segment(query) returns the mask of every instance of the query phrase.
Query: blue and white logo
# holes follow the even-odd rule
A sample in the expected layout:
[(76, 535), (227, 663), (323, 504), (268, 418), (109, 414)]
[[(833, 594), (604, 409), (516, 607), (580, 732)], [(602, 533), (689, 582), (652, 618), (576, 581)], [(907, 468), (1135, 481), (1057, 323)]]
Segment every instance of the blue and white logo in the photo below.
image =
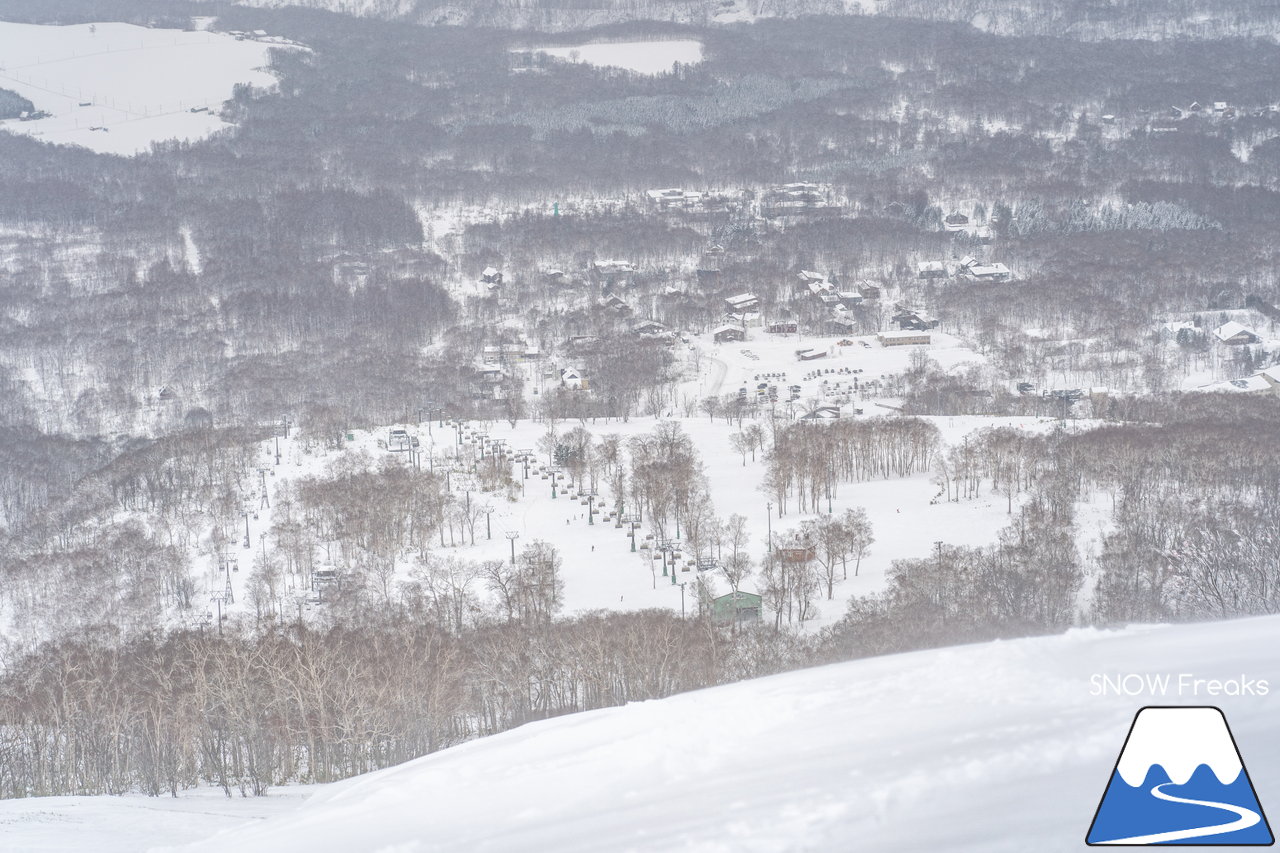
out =
[(1217, 707), (1147, 707), (1138, 711), (1086, 838), (1088, 845), (1247, 846), (1269, 846), (1275, 841), (1224, 715)]

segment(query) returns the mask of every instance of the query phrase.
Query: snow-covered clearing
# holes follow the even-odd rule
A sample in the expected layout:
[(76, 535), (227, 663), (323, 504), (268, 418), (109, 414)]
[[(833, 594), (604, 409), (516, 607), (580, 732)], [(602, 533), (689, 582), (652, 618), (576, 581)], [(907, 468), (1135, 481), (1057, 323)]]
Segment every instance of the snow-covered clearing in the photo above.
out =
[[(613, 496), (602, 486), (593, 524), (588, 519), (588, 498), (568, 496), (563, 480), (551, 498), (551, 480), (540, 471), (542, 459), (525, 480), (521, 463), (512, 468), (525, 493), (513, 500), (472, 490), (470, 499), (492, 508), (492, 515), (477, 524), (475, 545), (458, 539), (436, 553), (473, 560), (510, 558), (509, 532), (517, 534), (516, 551), (538, 538), (556, 546), (563, 561), (566, 613), (597, 609), (628, 611), (656, 607), (679, 610), (683, 602), (679, 583), (693, 580), (697, 572), (683, 569), (672, 578), (663, 576), (662, 563), (641, 549), (633, 552), (626, 527), (602, 519), (599, 508), (613, 506)], [(854, 507), (865, 507), (876, 539), (856, 576), (851, 563), (848, 580), (837, 582), (834, 601), (819, 601), (817, 618), (806, 624), (810, 631), (839, 619), (849, 598), (882, 590), (893, 559), (929, 557), (938, 541), (957, 546), (991, 545), (1010, 520), (1005, 496), (985, 493), (977, 499), (954, 503), (933, 501), (939, 490), (928, 473), (910, 477), (841, 485), (830, 505), (835, 514)], [(741, 514), (750, 521), (752, 553), (758, 563), (764, 556), (768, 530), (779, 535), (814, 515), (791, 511), (781, 518), (765, 509), (769, 497), (758, 489), (766, 469), (762, 459), (746, 461), (730, 448), (729, 435), (739, 428), (720, 417), (711, 422), (706, 416), (676, 419), (698, 447), (718, 516)], [(323, 455), (305, 455), (294, 437), (281, 441), (282, 463), (274, 465), (274, 441), (263, 444), (260, 464), (268, 470), (267, 483), (274, 506), (280, 503), (282, 485), (322, 473), (329, 465), (348, 454), (368, 454), (370, 465), (387, 457), (408, 465), (407, 455), (378, 448), (387, 430), (357, 431), (344, 450)], [(227, 611), (249, 618), (253, 612), (245, 592), (250, 565), (271, 525), (271, 510), (259, 509), (260, 497), (249, 497), (249, 549), (241, 549), (240, 570), (230, 575), (237, 601)], [(1052, 419), (948, 417), (931, 419), (949, 444), (980, 428), (1005, 425), (1037, 431), (1052, 428)], [(459, 429), (435, 423), (429, 430), (426, 424), (401, 424), (421, 441), (423, 469), (432, 465), (432, 453), (441, 465), (456, 449)], [(485, 425), (490, 440), (505, 440), (512, 449), (533, 449), (547, 430), (542, 423), (522, 421), (513, 428), (504, 422)], [(652, 430), (657, 418), (634, 418), (628, 421), (586, 423), (596, 437), (615, 432), (624, 438)], [(226, 577), (207, 557), (196, 557), (208, 594), (224, 589)], [(452, 486), (458, 501), (466, 500), (467, 478), (453, 478)], [(411, 567), (406, 561), (398, 576), (407, 581)], [(694, 599), (685, 589), (684, 606), (691, 609)], [(646, 529), (637, 530), (637, 542), (642, 544)], [(754, 578), (742, 587), (755, 592)]]
[(536, 48), (531, 51), (515, 51), (521, 53), (540, 54), (576, 63), (584, 63), (596, 67), (620, 68), (641, 74), (652, 75), (669, 73), (675, 64), (692, 65), (702, 61), (703, 44), (696, 40), (680, 40), (590, 43), (577, 46)]
[(0, 21), (0, 86), (18, 92), (51, 116), (30, 121), (12, 120), (0, 122), (0, 130), (24, 134), (52, 143), (79, 145), (100, 153), (132, 155), (148, 151), (152, 143), (173, 139), (194, 141), (230, 126), (217, 115), (236, 84), (244, 83), (263, 88), (275, 86), (275, 78), (267, 70), (270, 49), (281, 43), (237, 38), (223, 33), (145, 28), (116, 22), (67, 26), (29, 25)]
[[(1223, 708), (1264, 808), (1280, 793), (1280, 730), (1272, 697), (1176, 693), (1178, 672), (1198, 678), (1280, 680), (1280, 660), (1270, 651), (1280, 639), (1280, 617), (1191, 626), (1072, 631), (1061, 636), (977, 645), (850, 662), (536, 723), (321, 789), (296, 809), (257, 822), (212, 816), (199, 822), (235, 828), (179, 850), (289, 853), (293, 851), (582, 851), (823, 851), (1037, 853), (1085, 850), (1084, 837), (1136, 710), (1144, 704), (1215, 704)], [(184, 845), (197, 828), (158, 821), (138, 826), (135, 797), (0, 802), (5, 843), (25, 851), (79, 850), (86, 827), (69, 821), (84, 808), (96, 825), (92, 849), (106, 853), (146, 849), (143, 843)], [(1094, 696), (1091, 676), (1133, 673), (1174, 675), (1166, 695)], [(194, 800), (200, 810), (219, 811), (203, 796)], [(191, 807), (190, 794), (175, 802)]]

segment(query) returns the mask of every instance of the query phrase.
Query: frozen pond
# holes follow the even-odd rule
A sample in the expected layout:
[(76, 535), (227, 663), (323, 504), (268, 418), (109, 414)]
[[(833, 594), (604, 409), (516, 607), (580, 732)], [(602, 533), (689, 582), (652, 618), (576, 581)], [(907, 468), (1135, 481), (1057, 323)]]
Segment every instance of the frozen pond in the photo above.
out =
[(261, 87), (273, 87), (276, 79), (266, 71), (269, 50), (281, 42), (262, 36), (237, 38), (223, 33), (144, 28), (115, 22), (56, 27), (0, 22), (0, 88), (18, 92), (48, 116), (29, 121), (14, 119), (0, 122), (0, 131), (25, 134), (47, 142), (78, 145), (103, 153), (130, 155), (147, 151), (153, 142), (171, 139), (197, 140), (228, 126), (216, 115), (238, 82)]
[(577, 46), (540, 48), (519, 52), (545, 55), (576, 63), (580, 62), (598, 67), (623, 69), (642, 74), (653, 75), (670, 72), (676, 63), (693, 64), (701, 62), (703, 57), (703, 44), (696, 40), (676, 40), (591, 43)]

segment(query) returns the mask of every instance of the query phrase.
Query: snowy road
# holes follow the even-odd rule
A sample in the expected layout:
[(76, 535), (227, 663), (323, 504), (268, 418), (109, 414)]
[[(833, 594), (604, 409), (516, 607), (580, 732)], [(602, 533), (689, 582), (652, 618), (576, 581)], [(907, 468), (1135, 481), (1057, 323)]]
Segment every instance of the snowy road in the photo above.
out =
[(717, 396), (720, 394), (728, 369), (727, 363), (714, 356), (708, 356), (709, 361), (714, 365), (714, 376), (706, 393), (706, 396)]

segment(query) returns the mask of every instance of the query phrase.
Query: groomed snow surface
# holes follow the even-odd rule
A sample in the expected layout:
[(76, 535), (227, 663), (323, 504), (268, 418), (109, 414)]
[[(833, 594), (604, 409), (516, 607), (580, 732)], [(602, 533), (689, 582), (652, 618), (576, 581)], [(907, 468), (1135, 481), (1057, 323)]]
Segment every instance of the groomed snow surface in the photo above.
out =
[(0, 130), (29, 135), (49, 143), (78, 145), (97, 152), (129, 156), (148, 151), (153, 142), (175, 139), (195, 141), (229, 126), (216, 115), (236, 84), (244, 83), (263, 88), (275, 85), (275, 78), (267, 70), (269, 50), (281, 42), (243, 39), (216, 32), (145, 28), (116, 22), (67, 26), (29, 25), (0, 21), (0, 87), (16, 91), (52, 117), (23, 122), (17, 119), (0, 122)]
[[(317, 789), (306, 803), (263, 820), (221, 819), (231, 830), (183, 847), (196, 830), (210, 826), (177, 827), (167, 820), (135, 826), (138, 797), (0, 802), (0, 849), (32, 851), (83, 850), (84, 826), (72, 823), (79, 808), (95, 825), (93, 850), (111, 853), (173, 843), (182, 853), (314, 853), (358, 851), (401, 853), (532, 851), (685, 851), (691, 853), (798, 851), (1007, 851), (1011, 853), (1079, 851), (1137, 709), (1144, 704), (1218, 704), (1226, 714), (1264, 808), (1280, 798), (1280, 721), (1270, 696), (1094, 696), (1092, 674), (1189, 672), (1203, 678), (1280, 680), (1280, 661), (1271, 650), (1280, 639), (1280, 617), (1193, 626), (1132, 628), (1116, 632), (1077, 630), (1061, 636), (977, 645), (857, 661), (536, 723), (376, 773)], [(214, 811), (207, 796), (178, 798), (191, 810)], [(290, 797), (290, 789), (277, 789), (265, 801)]]

